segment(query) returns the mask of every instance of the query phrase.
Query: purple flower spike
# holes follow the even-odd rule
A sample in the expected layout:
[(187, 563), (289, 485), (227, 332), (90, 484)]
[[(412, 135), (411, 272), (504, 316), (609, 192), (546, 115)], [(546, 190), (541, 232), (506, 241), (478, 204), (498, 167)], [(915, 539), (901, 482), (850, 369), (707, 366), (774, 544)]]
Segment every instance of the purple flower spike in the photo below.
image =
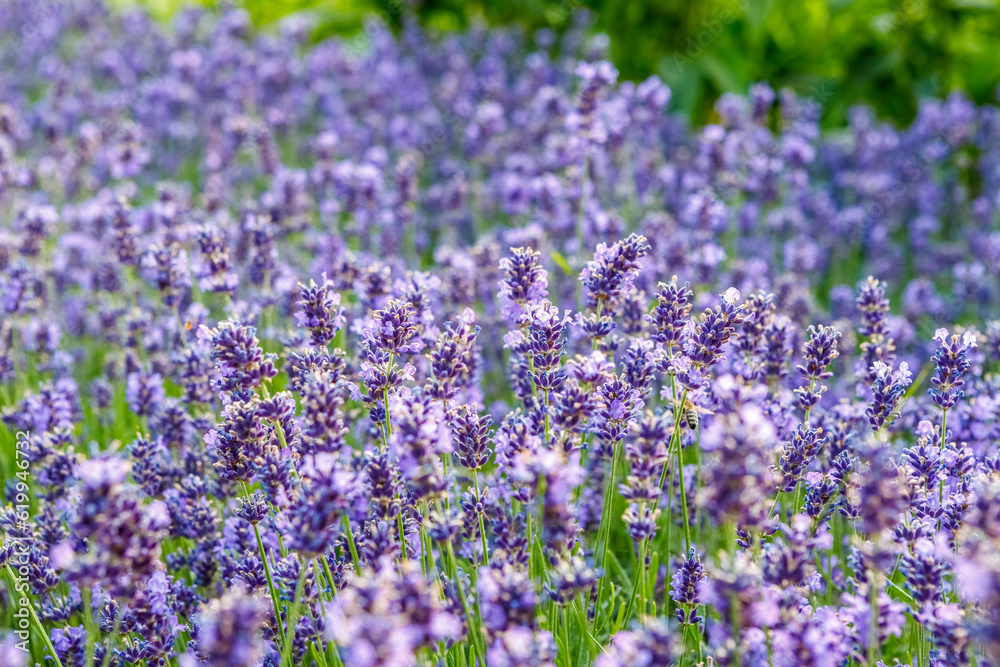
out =
[(518, 325), (525, 304), (535, 303), (548, 296), (548, 288), (547, 272), (540, 262), (541, 254), (532, 248), (510, 248), (511, 256), (500, 260), (499, 267), (503, 273), (503, 277), (498, 284), (503, 315), (509, 326)]
[(227, 319), (212, 330), (202, 324), (198, 332), (198, 339), (207, 342), (210, 347), (211, 357), (219, 373), (218, 385), (221, 389), (231, 391), (246, 391), (258, 386), (263, 382), (268, 382), (278, 373), (274, 366), (275, 354), (264, 354), (256, 334), (256, 327), (237, 323)]
[(872, 388), (873, 397), (865, 411), (866, 415), (873, 430), (878, 431), (891, 425), (898, 416), (895, 412), (903, 395), (910, 384), (912, 377), (906, 362), (902, 362), (897, 370), (877, 360), (872, 367), (872, 373), (875, 379)]
[(581, 272), (580, 279), (586, 290), (586, 301), (588, 306), (595, 308), (602, 303), (605, 309), (615, 305), (622, 296), (630, 291), (640, 268), (638, 260), (646, 255), (650, 249), (644, 236), (633, 234), (624, 240), (610, 245), (598, 244), (594, 257)]
[(708, 369), (724, 359), (724, 346), (732, 339), (738, 337), (737, 326), (751, 322), (753, 315), (746, 312), (743, 304), (739, 304), (740, 291), (731, 287), (721, 297), (721, 304), (713, 309), (707, 309), (687, 340), (684, 347), (686, 357), (696, 369)]
[(701, 603), (700, 588), (701, 582), (705, 577), (705, 570), (700, 561), (696, 549), (690, 548), (686, 557), (677, 568), (671, 580), (670, 596), (678, 605), (676, 612), (678, 620), (681, 624), (697, 624), (702, 620), (697, 612), (697, 605)]
[(811, 326), (808, 331), (810, 336), (809, 340), (802, 346), (803, 365), (797, 366), (797, 370), (810, 384), (800, 387), (795, 390), (798, 405), (807, 412), (816, 406), (826, 389), (822, 382), (833, 377), (833, 373), (826, 370), (830, 363), (839, 356), (838, 343), (841, 337), (841, 333), (832, 327), (820, 325), (817, 327)]
[(259, 664), (264, 652), (261, 631), (265, 617), (263, 604), (259, 598), (247, 596), (235, 588), (221, 597), (211, 600), (200, 612), (195, 621), (197, 632), (197, 651), (200, 658), (211, 667), (253, 667)]
[(334, 545), (334, 541), (340, 530), (340, 518), (350, 511), (365, 509), (366, 501), (361, 494), (363, 489), (357, 474), (338, 455), (322, 452), (305, 458), (300, 467), (302, 486), (296, 499), (287, 512), (282, 512), (279, 521), (288, 549), (302, 552), (308, 557), (324, 553)]
[(934, 339), (940, 344), (933, 358), (935, 362), (935, 373), (931, 380), (933, 386), (928, 391), (934, 404), (945, 410), (954, 408), (963, 395), (962, 388), (965, 384), (963, 377), (970, 367), (969, 351), (977, 346), (976, 336), (967, 330), (961, 337), (957, 334), (949, 336), (946, 329), (940, 328), (935, 333)]
[(691, 300), (693, 294), (689, 289), (691, 283), (685, 282), (683, 286), (678, 286), (677, 277), (672, 276), (670, 283), (659, 283), (656, 297), (657, 303), (645, 319), (653, 324), (655, 331), (651, 336), (653, 340), (671, 350), (681, 344), (684, 332), (688, 325), (688, 318), (692, 307)]
[(363, 333), (365, 340), (373, 349), (394, 355), (399, 355), (419, 352), (422, 347), (420, 340), (414, 340), (417, 334), (414, 306), (408, 302), (399, 300), (390, 300), (383, 309), (373, 312), (371, 326), (365, 328)]
[(297, 303), (299, 310), (294, 314), (296, 325), (309, 330), (312, 346), (319, 348), (326, 347), (334, 338), (336, 334), (345, 324), (344, 310), (340, 305), (342, 296), (333, 290), (333, 283), (323, 275), (323, 283), (318, 285), (310, 279), (309, 287), (299, 283), (300, 297)]

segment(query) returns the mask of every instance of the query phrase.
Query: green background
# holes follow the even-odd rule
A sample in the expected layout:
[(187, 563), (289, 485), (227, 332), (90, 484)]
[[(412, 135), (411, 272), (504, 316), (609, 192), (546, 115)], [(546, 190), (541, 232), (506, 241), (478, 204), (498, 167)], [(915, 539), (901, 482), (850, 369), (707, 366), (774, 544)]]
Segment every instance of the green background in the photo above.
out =
[[(399, 0), (300, 0), (293, 2), (250, 0), (241, 3), (261, 27), (297, 10), (313, 10), (320, 19), (316, 40), (332, 33), (347, 34), (359, 30), (365, 16), (375, 11), (398, 27), (403, 12), (415, 12), (422, 24), (436, 30), (456, 30), (477, 23), (525, 25), (531, 36), (536, 28), (549, 28), (560, 34), (571, 24), (575, 8), (591, 9), (594, 31), (606, 33), (611, 39), (611, 57), (625, 78), (640, 79), (656, 73), (674, 89), (673, 107), (697, 122), (711, 120), (713, 101), (724, 91), (745, 92), (751, 83), (766, 79), (776, 88), (787, 86), (824, 104), (823, 125), (843, 125), (848, 107), (861, 102), (873, 106), (879, 115), (905, 125), (913, 119), (920, 98), (962, 90), (979, 103), (995, 100), (1000, 74), (1000, 0), (705, 0), (698, 2), (679, 0), (488, 0), (484, 1), (438, 0), (399, 4)], [(176, 0), (155, 0), (143, 3), (159, 16), (167, 17), (180, 3)]]

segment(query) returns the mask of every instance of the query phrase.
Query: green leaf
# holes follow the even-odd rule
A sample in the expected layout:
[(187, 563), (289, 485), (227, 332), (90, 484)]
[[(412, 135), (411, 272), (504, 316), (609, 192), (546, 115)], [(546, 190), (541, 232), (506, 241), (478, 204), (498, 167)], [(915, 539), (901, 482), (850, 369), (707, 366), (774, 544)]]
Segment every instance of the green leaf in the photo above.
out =
[(575, 273), (566, 258), (557, 250), (553, 249), (550, 253), (550, 256), (555, 263), (563, 270), (565, 274), (572, 276)]

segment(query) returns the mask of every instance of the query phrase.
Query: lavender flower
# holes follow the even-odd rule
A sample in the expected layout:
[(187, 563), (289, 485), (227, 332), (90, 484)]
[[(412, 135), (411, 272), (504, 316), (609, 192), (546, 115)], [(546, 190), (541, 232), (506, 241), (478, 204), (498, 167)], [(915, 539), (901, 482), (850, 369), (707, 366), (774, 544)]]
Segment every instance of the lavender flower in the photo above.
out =
[(906, 362), (902, 362), (897, 370), (877, 360), (872, 367), (872, 373), (875, 378), (872, 388), (873, 397), (865, 411), (872, 429), (878, 431), (891, 425), (898, 416), (895, 412), (903, 395), (911, 381), (911, 375)]
[(684, 332), (687, 327), (691, 306), (690, 300), (693, 294), (689, 289), (690, 283), (686, 281), (683, 286), (679, 288), (676, 276), (672, 276), (670, 283), (658, 283), (657, 302), (645, 319), (653, 324), (655, 331), (651, 336), (652, 340), (666, 347), (672, 353), (673, 348), (681, 345)]
[(597, 434), (610, 446), (622, 439), (629, 425), (642, 408), (644, 404), (640, 393), (615, 375), (597, 389), (599, 403), (598, 414), (602, 420)]
[(210, 452), (214, 451), (218, 459), (214, 464), (221, 478), (232, 481), (250, 481), (253, 477), (256, 463), (263, 456), (265, 440), (269, 436), (264, 422), (258, 417), (258, 404), (252, 400), (234, 400), (224, 407), (222, 415), (223, 421), (205, 435), (204, 440)]
[(933, 403), (945, 411), (954, 408), (963, 395), (961, 388), (965, 384), (963, 377), (970, 367), (969, 349), (977, 347), (975, 335), (967, 331), (961, 338), (956, 334), (949, 337), (946, 329), (937, 329), (934, 338), (940, 345), (933, 358), (935, 362), (935, 373), (931, 380), (933, 386), (928, 392), (931, 396)]
[(141, 264), (150, 285), (159, 290), (164, 304), (169, 307), (176, 307), (180, 305), (186, 290), (191, 284), (187, 250), (175, 243), (164, 246), (153, 245), (142, 257)]
[(435, 587), (428, 586), (415, 562), (406, 561), (397, 573), (386, 563), (379, 563), (377, 570), (357, 579), (328, 605), (326, 626), (328, 634), (345, 650), (348, 664), (399, 665), (407, 664), (420, 648), (433, 646), (438, 641), (455, 636), (460, 630), (458, 619), (443, 608)]
[(236, 511), (236, 515), (251, 524), (256, 524), (261, 522), (269, 514), (269, 507), (263, 495), (258, 490), (249, 499), (243, 498), (240, 499), (240, 504)]
[(540, 262), (541, 253), (531, 248), (521, 247), (509, 249), (512, 256), (500, 259), (499, 266), (504, 276), (498, 283), (498, 295), (501, 301), (504, 318), (510, 326), (514, 326), (520, 321), (524, 306), (531, 303), (536, 303), (548, 295), (548, 288), (547, 272)]
[[(905, 618), (903, 614), (904, 606), (900, 603), (893, 601), (885, 592), (880, 592), (877, 599), (874, 639), (881, 645), (891, 636), (900, 636)], [(856, 641), (863, 647), (867, 647), (871, 639), (872, 615), (873, 609), (865, 596), (846, 594), (843, 597), (845, 604), (840, 613), (851, 625)]]
[(93, 548), (73, 561), (70, 579), (88, 586), (98, 582), (117, 597), (126, 600), (135, 594), (135, 584), (152, 574), (160, 558), (162, 541), (170, 521), (165, 505), (161, 501), (143, 506), (137, 494), (122, 486), (129, 468), (126, 462), (113, 459), (98, 459), (84, 462), (78, 470), (82, 484), (81, 501), (83, 510), (75, 517), (71, 529), (77, 538), (88, 541)]
[(547, 394), (560, 388), (564, 376), (560, 368), (564, 345), (564, 337), (569, 320), (568, 313), (560, 314), (559, 309), (545, 300), (537, 305), (529, 307), (525, 314), (528, 324), (526, 334), (526, 339), (521, 347), (532, 363), (533, 369), (531, 376), (537, 390)]
[(232, 294), (238, 285), (238, 278), (235, 273), (231, 271), (229, 253), (225, 238), (217, 228), (210, 226), (202, 226), (198, 232), (198, 240), (202, 257), (200, 262), (194, 270), (195, 276), (199, 278), (199, 288), (205, 291)]
[(448, 402), (455, 397), (463, 385), (468, 385), (474, 378), (479, 362), (479, 349), (475, 341), (480, 329), (475, 324), (475, 313), (467, 308), (463, 312), (457, 325), (450, 322), (445, 324), (445, 331), (439, 334), (435, 349), (429, 355), (432, 378), (428, 389), (435, 398)]
[(626, 457), (629, 463), (630, 471), (620, 488), (621, 496), (627, 500), (640, 503), (657, 501), (661, 494), (659, 474), (667, 458), (667, 445), (671, 436), (672, 426), (669, 416), (659, 415), (647, 411), (643, 419), (634, 424), (633, 435), (625, 444)]
[(27, 667), (29, 654), (24, 645), (13, 633), (9, 634), (5, 633), (2, 640), (0, 640), (0, 659), (4, 665), (11, 667)]
[(688, 624), (697, 624), (701, 620), (697, 613), (697, 606), (701, 601), (699, 590), (700, 584), (705, 577), (705, 570), (701, 564), (696, 551), (692, 547), (688, 552), (687, 558), (677, 568), (671, 580), (670, 596), (678, 605), (676, 614), (679, 622), (683, 625)]
[(308, 287), (299, 283), (300, 297), (297, 303), (299, 309), (295, 314), (295, 319), (297, 326), (305, 328), (309, 331), (311, 343), (314, 347), (322, 348), (330, 343), (345, 323), (344, 310), (340, 305), (341, 295), (333, 291), (333, 283), (327, 279), (324, 273), (323, 283), (317, 286), (311, 279)]
[(131, 211), (126, 201), (120, 200), (113, 205), (111, 216), (111, 222), (114, 235), (113, 245), (118, 261), (125, 265), (136, 265), (139, 260), (139, 254), (136, 237), (131, 218)]
[(161, 376), (156, 373), (137, 372), (128, 374), (126, 390), (126, 400), (129, 407), (134, 413), (140, 416), (148, 416), (154, 412), (164, 400), (165, 393)]
[(580, 279), (586, 291), (586, 304), (594, 308), (608, 308), (614, 306), (624, 294), (630, 291), (640, 268), (638, 260), (646, 255), (650, 248), (644, 236), (633, 234), (626, 239), (609, 246), (605, 244), (598, 245), (593, 258), (581, 272)]
[[(334, 374), (324, 369), (307, 375), (301, 387), (302, 413), (300, 424), (304, 451), (309, 453), (322, 452), (338, 453), (345, 447), (348, 428), (346, 423), (345, 406), (349, 391), (345, 381), (341, 380)], [(289, 407), (294, 411), (294, 402)]]
[(535, 623), (534, 613), (537, 603), (534, 588), (525, 571), (507, 565), (499, 568), (483, 567), (479, 569), (478, 589), (482, 608), (484, 626), (491, 637), (516, 627), (532, 628)]
[(372, 316), (372, 324), (364, 329), (363, 333), (366, 343), (374, 350), (382, 351), (391, 355), (400, 355), (419, 352), (422, 346), (420, 342), (413, 340), (417, 334), (417, 325), (415, 321), (415, 309), (411, 303), (398, 300), (390, 300), (384, 308), (374, 312)]
[(724, 357), (724, 346), (732, 339), (738, 337), (736, 327), (752, 320), (744, 311), (744, 306), (736, 304), (740, 298), (740, 292), (734, 288), (730, 288), (725, 294), (721, 295), (721, 304), (714, 309), (708, 309), (703, 313), (701, 321), (694, 325), (694, 329), (684, 345), (685, 360), (674, 367), (682, 382), (691, 389), (697, 389), (701, 383), (701, 372), (719, 363)]
[[(783, 477), (779, 487), (782, 491), (789, 492), (795, 489), (802, 475), (821, 450), (828, 438), (823, 435), (823, 430), (810, 428), (801, 424), (796, 426), (792, 434), (792, 440), (784, 444), (778, 465), (778, 469)], [(794, 508), (796, 512), (800, 508)]]
[(288, 547), (310, 556), (323, 553), (332, 547), (339, 530), (340, 517), (349, 511), (365, 507), (365, 502), (361, 494), (362, 488), (356, 472), (352, 470), (333, 454), (322, 452), (306, 458), (300, 467), (302, 482), (299, 494), (287, 512), (281, 514), (281, 520), (288, 523), (282, 528)]
[(488, 415), (480, 416), (473, 406), (463, 405), (452, 410), (449, 415), (450, 430), (456, 457), (459, 463), (469, 469), (474, 471), (482, 469), (489, 460), (491, 454), (489, 432), (492, 421)]
[(200, 659), (212, 667), (230, 666), (235, 667), (250, 667), (259, 663), (264, 653), (264, 648), (260, 633), (264, 620), (263, 607), (258, 599), (248, 597), (234, 589), (221, 597), (211, 600), (200, 612), (196, 620), (197, 636), (197, 651)]
[(434, 497), (444, 492), (447, 487), (441, 456), (453, 451), (451, 435), (444, 412), (439, 404), (426, 394), (398, 394), (390, 397), (390, 410), (394, 421), (390, 438), (390, 450), (398, 459), (400, 472), (411, 488), (415, 498)]
[(895, 344), (893, 339), (888, 333), (887, 317), (889, 309), (889, 301), (884, 297), (886, 285), (870, 276), (859, 287), (856, 303), (862, 319), (861, 334), (869, 337), (861, 345), (863, 356), (863, 371), (870, 382), (875, 380), (874, 363), (890, 364), (895, 357)]
[(830, 363), (840, 355), (837, 345), (841, 337), (840, 332), (833, 328), (820, 325), (809, 329), (810, 339), (802, 346), (802, 354), (804, 365), (797, 366), (798, 373), (810, 382), (807, 387), (800, 387), (795, 390), (798, 404), (807, 414), (816, 406), (826, 389), (822, 382), (833, 377), (833, 373), (826, 370)]
[(542, 631), (533, 632), (531, 628), (523, 626), (514, 626), (497, 637), (489, 648), (486, 657), (488, 664), (500, 667), (554, 667), (557, 650), (555, 641), (550, 632)]
[(595, 663), (599, 667), (612, 667), (625, 664), (636, 665), (670, 665), (681, 650), (676, 646), (675, 636), (664, 622), (657, 619), (647, 619), (644, 625), (637, 630), (623, 632), (616, 634), (608, 650), (600, 655)]
[(750, 401), (749, 391), (740, 389), (730, 375), (719, 379), (718, 383), (733, 404), (733, 410), (716, 414), (711, 423), (702, 431), (701, 444), (708, 456), (706, 467), (706, 484), (699, 493), (695, 502), (720, 522), (735, 521), (742, 526), (761, 526), (768, 518), (767, 496), (777, 480), (771, 469), (772, 456), (770, 448), (776, 434), (773, 424), (756, 403)]
[(269, 382), (277, 373), (274, 364), (275, 354), (265, 354), (256, 335), (257, 331), (255, 327), (236, 323), (230, 320), (226, 320), (213, 330), (202, 324), (198, 332), (198, 339), (206, 342), (210, 347), (211, 357), (220, 375), (219, 384), (223, 390), (238, 391), (245, 391), (258, 386), (263, 382)]

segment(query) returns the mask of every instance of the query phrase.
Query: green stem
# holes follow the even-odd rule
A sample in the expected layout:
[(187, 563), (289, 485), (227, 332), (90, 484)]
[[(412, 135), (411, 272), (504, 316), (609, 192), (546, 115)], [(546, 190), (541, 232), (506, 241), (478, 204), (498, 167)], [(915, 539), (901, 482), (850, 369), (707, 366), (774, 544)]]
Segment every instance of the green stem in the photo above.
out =
[(402, 507), (397, 515), (397, 524), (401, 550), (402, 559), (407, 561), (408, 556), (406, 544), (403, 515)]
[(296, 631), (296, 627), (299, 615), (299, 609), (303, 590), (308, 571), (308, 561), (304, 563), (300, 562), (300, 571), (291, 607), (289, 611), (288, 625), (287, 630), (284, 634), (283, 646), (281, 658), (284, 665), (286, 662), (291, 666), (291, 651), (294, 644), (294, 638)]
[(586, 660), (581, 660), (578, 655), (578, 664), (591, 664), (592, 656), (592, 650), (596, 643), (592, 634), (589, 632), (585, 609), (585, 603), (583, 599), (577, 598), (574, 602), (574, 607), (577, 614), (577, 620), (582, 639), (581, 644), (581, 650), (586, 650)]
[[(57, 667), (63, 667), (58, 655), (51, 641), (50, 637), (37, 615), (30, 599), (28, 599), (25, 606), (27, 607), (32, 621), (37, 629), (38, 633), (42, 636), (45, 645)], [(9, 562), (6, 566), (6, 570), (12, 583), (18, 581), (18, 577), (14, 572)], [(105, 657), (106, 664), (110, 653), (110, 646), (109, 650)], [(11, 591), (16, 590), (12, 586)]]
[(175, 314), (178, 327), (178, 337), (180, 338), (183, 348), (187, 350), (188, 345), (185, 326), (180, 315), (179, 304), (175, 304), (173, 309)]
[(537, 396), (537, 386), (535, 382), (535, 371), (534, 360), (533, 355), (528, 355), (529, 374), (531, 382), (532, 394), (533, 398)]
[[(804, 426), (808, 428), (812, 408), (811, 406), (805, 409)], [(809, 392), (811, 395), (815, 388), (815, 379), (811, 377), (809, 387)]]
[(543, 403), (544, 409), (544, 426), (545, 446), (548, 447), (550, 443), (550, 431), (549, 408), (549, 390), (544, 391), (544, 399)]
[(311, 642), (309, 650), (313, 657), (313, 659), (319, 667), (329, 667), (328, 663), (323, 655), (317, 647), (316, 642)]
[[(672, 461), (674, 440), (677, 440), (679, 452), (680, 430), (680, 423), (683, 412), (683, 406), (687, 399), (688, 391), (686, 388), (682, 394), (680, 402), (675, 401), (674, 406), (675, 415), (674, 422), (674, 430), (668, 448), (668, 455), (667, 460), (662, 468), (658, 487), (662, 490), (664, 484), (666, 480), (667, 473)], [(661, 495), (654, 500), (653, 510), (657, 509)], [(677, 464), (681, 465), (679, 459)]]
[[(700, 491), (700, 484), (702, 477), (702, 454), (700, 440), (700, 436), (701, 432), (699, 427), (694, 451), (696, 460), (695, 499)], [(703, 516), (700, 506), (695, 506), (695, 544), (703, 544), (702, 539), (702, 530)]]
[(684, 479), (682, 452), (679, 436), (676, 440), (678, 467), (678, 472), (680, 488), (680, 494), (682, 509), (683, 524), (685, 537), (685, 552), (691, 548), (691, 536), (688, 515), (687, 497)]
[(92, 598), (92, 592), (90, 587), (86, 585), (81, 585), (81, 592), (83, 600), (84, 612), (83, 622), (86, 630), (86, 634), (85, 665), (93, 665), (93, 655), (95, 643), (95, 639)]
[[(331, 591), (331, 600), (335, 591), (335, 587), (331, 579), (325, 577), (325, 573), (320, 562), (320, 557), (317, 556), (312, 559), (314, 578), (317, 588), (317, 600), (320, 606), (320, 612), (323, 618), (326, 618), (326, 611), (324, 597), (322, 588), (328, 585)], [(312, 610), (307, 606), (311, 619), (312, 617)]]
[(736, 644), (736, 648), (733, 655), (735, 666), (742, 667), (742, 655), (740, 651), (740, 643), (742, 635), (740, 631), (741, 623), (741, 613), (738, 600), (735, 594), (730, 594), (731, 624), (733, 640)]
[[(642, 578), (645, 568), (645, 556), (648, 543), (648, 539), (644, 539), (640, 546), (640, 550), (633, 581), (632, 590), (626, 608), (623, 619), (620, 623), (621, 627), (627, 627), (632, 615), (635, 602), (638, 596), (638, 590), (642, 584)], [(645, 591), (641, 594), (642, 600), (642, 609), (645, 609), (646, 603)]]
[(485, 666), (485, 651), (482, 644), (482, 638), (478, 626), (473, 624), (474, 618), (469, 608), (467, 599), (464, 593), (459, 575), (457, 561), (451, 540), (445, 541), (446, 552), (448, 556), (449, 568), (456, 586), (458, 596), (468, 625), (470, 640), (483, 665)]
[(878, 613), (877, 590), (877, 578), (873, 569), (870, 573), (869, 589), (870, 621), (867, 654), (868, 667), (875, 667), (876, 663), (876, 652)]
[[(543, 474), (538, 476), (536, 491), (536, 501), (538, 516), (538, 527), (535, 533), (535, 542), (538, 547), (540, 554), (543, 545), (545, 520), (544, 507), (544, 503), (547, 490), (547, 477)], [(540, 567), (543, 572), (545, 567), (544, 559), (539, 559)]]
[[(383, 395), (385, 414), (384, 443), (387, 451), (388, 451), (389, 439), (391, 435), (391, 423), (389, 407), (389, 389), (387, 384), (383, 391)], [(387, 379), (391, 376), (393, 361), (393, 353), (390, 353), (388, 362), (386, 375)]]
[[(262, 560), (269, 591), (273, 606), (275, 615), (276, 623), (281, 639), (284, 640), (284, 632), (281, 621), (280, 606), (279, 599), (273, 581), (267, 556), (258, 526), (255, 522), (253, 528), (260, 556)], [(241, 482), (245, 496), (249, 503), (250, 495), (249, 488), (245, 481)]]
[(597, 543), (599, 554), (595, 562), (600, 573), (600, 578), (598, 586), (598, 594), (596, 600), (597, 607), (594, 620), (594, 629), (599, 628), (600, 607), (608, 574), (605, 570), (606, 557), (608, 545), (610, 538), (610, 525), (612, 509), (612, 503), (615, 480), (617, 472), (617, 462), (621, 455), (622, 441), (618, 440), (614, 445), (612, 458), (611, 473), (605, 487), (601, 521), (598, 532)]
[[(603, 308), (603, 299), (599, 298), (598, 297), (598, 301), (596, 311), (596, 318), (599, 325)], [(592, 346), (592, 351), (596, 351), (599, 345), (599, 339), (595, 335)]]
[[(943, 409), (940, 450), (943, 455), (947, 438), (947, 421), (948, 409)], [(945, 484), (945, 480), (942, 476), (939, 486), (939, 505), (943, 505), (943, 500)]]
[(329, 583), (331, 590), (331, 596), (335, 597), (337, 593), (336, 583), (327, 559), (325, 555), (322, 555), (317, 558), (321, 562), (322, 569)]
[[(489, 554), (484, 522), (482, 513), (478, 513), (478, 520), (481, 536), (483, 551), (483, 560), (484, 564), (489, 563)], [(478, 470), (473, 470), (475, 490), (476, 494), (477, 502), (479, 502), (481, 498), (478, 480)]]
[[(356, 574), (360, 574), (360, 561), (353, 535), (353, 531), (349, 516), (345, 514), (342, 518), (342, 525), (347, 537), (348, 544)], [(326, 559), (324, 555), (324, 563), (326, 563)]]
[[(114, 649), (114, 645), (118, 638), (121, 623), (122, 609), (120, 603), (116, 612), (112, 630), (102, 663), (102, 667), (108, 667), (110, 664), (111, 656)], [(47, 634), (42, 631), (43, 637), (55, 657), (55, 653)], [(32, 608), (32, 615), (41, 630), (41, 626)], [(59, 664), (58, 657), (56, 659), (57, 664)]]
[(528, 560), (529, 578), (534, 579), (537, 571), (537, 566), (534, 561), (534, 551), (533, 546), (534, 542), (533, 515), (526, 505), (525, 510), (526, 529), (528, 544)]
[(425, 500), (423, 506), (423, 514), (419, 526), (420, 550), (421, 548), (420, 559), (421, 565), (424, 577), (429, 579), (430, 565), (432, 561), (430, 541), (427, 535), (423, 520), (427, 517), (429, 509)]
[(277, 418), (273, 423), (275, 427), (276, 434), (278, 435), (279, 442), (283, 450), (288, 447), (286, 438), (283, 427), (280, 422)]
[[(559, 619), (558, 623), (560, 627), (563, 637), (563, 641), (566, 647), (566, 651), (567, 659), (569, 659), (569, 655), (571, 648), (569, 633), (567, 613), (565, 606), (560, 604), (558, 613)], [(572, 663), (567, 662), (568, 665)]]

